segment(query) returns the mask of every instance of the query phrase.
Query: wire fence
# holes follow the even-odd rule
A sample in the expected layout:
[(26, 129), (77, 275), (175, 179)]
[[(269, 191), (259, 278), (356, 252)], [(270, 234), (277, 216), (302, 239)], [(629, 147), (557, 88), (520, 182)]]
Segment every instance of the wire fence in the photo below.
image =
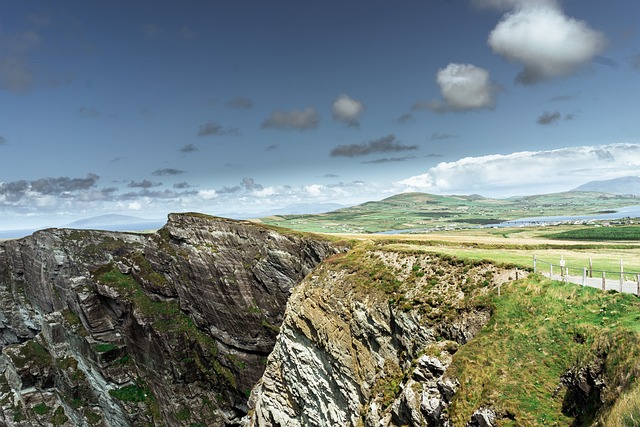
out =
[(624, 271), (622, 259), (620, 262), (620, 271), (593, 270), (590, 260), (590, 268), (583, 267), (581, 268), (571, 267), (567, 265), (565, 260), (561, 259), (557, 265), (553, 263), (541, 260), (534, 256), (533, 263), (534, 272), (543, 274), (553, 280), (568, 282), (600, 289), (604, 291), (613, 290), (620, 292), (629, 293), (640, 296), (640, 272)]

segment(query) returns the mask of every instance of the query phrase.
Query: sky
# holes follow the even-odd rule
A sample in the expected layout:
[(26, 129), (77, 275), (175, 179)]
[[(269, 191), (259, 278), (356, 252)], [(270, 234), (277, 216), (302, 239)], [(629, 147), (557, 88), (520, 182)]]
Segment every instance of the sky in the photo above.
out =
[(407, 191), (501, 197), (567, 191), (587, 182), (640, 174), (640, 123), (637, 106), (640, 93), (640, 3), (636, 0), (340, 0), (314, 0), (69, 1), (3, 1), (0, 10), (0, 230), (63, 225), (78, 219), (105, 214), (122, 214), (155, 219), (172, 212), (194, 211), (217, 215), (249, 215), (291, 206), (330, 203), (350, 205)]

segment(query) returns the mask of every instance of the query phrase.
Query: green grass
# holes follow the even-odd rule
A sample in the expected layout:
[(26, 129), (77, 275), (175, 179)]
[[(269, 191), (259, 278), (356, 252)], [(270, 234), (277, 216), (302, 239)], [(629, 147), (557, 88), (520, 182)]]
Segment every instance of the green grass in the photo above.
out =
[(598, 352), (606, 351), (608, 393), (603, 397), (609, 404), (615, 401), (621, 390), (628, 388), (640, 369), (639, 359), (640, 353), (640, 300), (630, 295), (601, 292), (597, 290), (554, 282), (536, 276), (504, 285), (500, 296), (493, 299), (494, 310), (490, 321), (474, 339), (459, 349), (449, 370), (461, 383), (449, 411), (454, 426), (463, 426), (475, 410), (482, 406), (490, 407), (504, 416), (501, 426), (572, 425), (574, 418), (562, 413), (564, 391), (557, 392), (561, 376), (576, 364), (586, 363)]
[(115, 349), (119, 347), (118, 346), (112, 343), (100, 343), (102, 344), (97, 344), (95, 347), (95, 351), (99, 353), (106, 353)]
[(218, 350), (215, 341), (209, 336), (200, 330), (186, 314), (182, 312), (178, 304), (173, 301), (155, 301), (149, 298), (139, 283), (130, 275), (123, 274), (113, 265), (107, 265), (99, 270), (97, 275), (98, 280), (121, 291), (121, 296), (131, 302), (145, 316), (150, 320), (154, 328), (168, 337), (176, 341), (196, 342), (203, 351), (201, 355), (197, 352), (190, 354), (194, 349), (189, 346), (185, 347), (184, 351), (192, 356), (196, 368), (213, 382), (224, 382), (232, 387), (236, 387), (236, 379), (233, 373), (218, 360)]
[(422, 193), (405, 193), (396, 195), (380, 201), (373, 201), (327, 213), (311, 215), (284, 215), (261, 218), (264, 223), (302, 231), (333, 233), (372, 233), (397, 229), (398, 230), (429, 228), (448, 228), (452, 226), (463, 226), (472, 227), (481, 224), (498, 223), (505, 220), (539, 216), (594, 214), (603, 211), (627, 206), (640, 204), (640, 197), (587, 192), (569, 192), (563, 193), (513, 198), (500, 200), (483, 198), (479, 196), (441, 196)]
[(41, 403), (34, 406), (33, 409), (34, 412), (39, 415), (43, 415), (47, 413), (52, 409), (46, 405), (47, 404)]
[(593, 270), (613, 272), (620, 271), (620, 260), (623, 260), (624, 272), (640, 272), (640, 250), (635, 248), (629, 249), (617, 249), (607, 248), (601, 249), (549, 248), (534, 249), (476, 248), (460, 244), (455, 246), (441, 245), (426, 245), (407, 243), (395, 243), (387, 246), (397, 250), (418, 251), (426, 253), (438, 253), (453, 256), (458, 258), (479, 261), (484, 260), (499, 264), (508, 264), (515, 265), (524, 269), (532, 270), (534, 255), (539, 260), (538, 267), (539, 271), (549, 271), (548, 263), (559, 266), (561, 258), (565, 260), (566, 266), (571, 269), (571, 274), (577, 274), (584, 268), (589, 268), (589, 262), (591, 258)]
[(559, 233), (549, 234), (545, 237), (553, 239), (576, 240), (599, 241), (614, 241), (618, 240), (633, 241), (640, 241), (640, 226), (618, 226), (614, 227), (597, 227), (581, 228), (573, 230), (569, 230)]
[(144, 402), (150, 395), (150, 391), (146, 388), (141, 387), (136, 384), (131, 384), (114, 390), (110, 390), (109, 393), (112, 396), (122, 401), (127, 402)]

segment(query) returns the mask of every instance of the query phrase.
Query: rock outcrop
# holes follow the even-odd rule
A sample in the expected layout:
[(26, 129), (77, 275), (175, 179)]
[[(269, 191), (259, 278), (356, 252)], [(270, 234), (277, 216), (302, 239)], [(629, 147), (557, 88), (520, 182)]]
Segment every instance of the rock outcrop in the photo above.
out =
[[(474, 336), (490, 318), (490, 309), (482, 304), (482, 296), (510, 274), (491, 265), (452, 264), (434, 255), (406, 253), (372, 249), (329, 258), (298, 286), (294, 288), (274, 350), (269, 357), (264, 375), (253, 391), (248, 425), (253, 426), (448, 426), (447, 408), (458, 387), (458, 381), (446, 371), (456, 350)], [(483, 412), (469, 422), (481, 425), (491, 417)]]
[(263, 226), (194, 214), (171, 214), (165, 227), (154, 234), (135, 234), (57, 229), (43, 230), (27, 238), (0, 243), (0, 426), (132, 426), (155, 425), (180, 426), (219, 426), (240, 424), (248, 409), (246, 402), (251, 388), (261, 378), (268, 355), (274, 346), (292, 287), (306, 277), (322, 260), (345, 249), (322, 239), (277, 231)]
[[(396, 250), (373, 243), (359, 243), (352, 248), (327, 238), (192, 213), (170, 215), (167, 224), (155, 234), (140, 234), (60, 229), (43, 230), (27, 238), (0, 243), (0, 426), (193, 426), (450, 426), (448, 411), (460, 386), (451, 368), (455, 353), (478, 333), (492, 316), (487, 294), (516, 274), (488, 263), (462, 261), (426, 253)], [(497, 418), (492, 408), (482, 407), (467, 420), (470, 426), (492, 426)]]

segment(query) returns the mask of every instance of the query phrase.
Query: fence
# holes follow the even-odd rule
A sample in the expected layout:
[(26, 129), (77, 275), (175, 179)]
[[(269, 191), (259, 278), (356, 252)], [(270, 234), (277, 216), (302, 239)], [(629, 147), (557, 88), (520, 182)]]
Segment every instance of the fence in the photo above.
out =
[[(611, 290), (621, 292), (634, 294), (640, 297), (640, 273), (636, 272), (625, 272), (623, 266), (623, 261), (620, 259), (620, 271), (614, 271), (593, 270), (591, 258), (589, 262), (590, 267), (576, 268), (567, 266), (565, 260), (561, 258), (558, 264), (555, 264), (538, 259), (534, 254), (533, 267), (535, 273), (539, 272), (553, 280), (558, 280), (601, 289), (602, 291)], [(544, 267), (541, 269), (541, 263)]]

